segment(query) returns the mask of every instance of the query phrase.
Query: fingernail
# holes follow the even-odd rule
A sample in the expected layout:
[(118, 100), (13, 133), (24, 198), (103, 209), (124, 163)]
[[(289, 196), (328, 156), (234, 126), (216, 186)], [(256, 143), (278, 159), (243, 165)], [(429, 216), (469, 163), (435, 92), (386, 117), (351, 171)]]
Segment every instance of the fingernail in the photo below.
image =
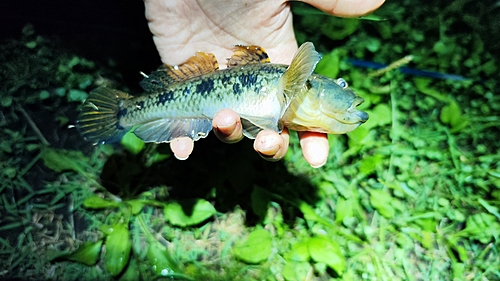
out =
[(314, 168), (319, 168), (325, 165), (327, 161), (326, 161), (322, 163), (317, 165), (310, 164), (311, 167)]
[(174, 154), (175, 158), (179, 160), (185, 160), (189, 158), (189, 155), (185, 157), (180, 157), (176, 154)]
[(222, 125), (222, 127), (219, 123), (215, 128), (218, 132), (219, 133), (225, 136), (230, 136), (234, 132), (237, 125), (237, 124), (233, 122), (226, 125)]

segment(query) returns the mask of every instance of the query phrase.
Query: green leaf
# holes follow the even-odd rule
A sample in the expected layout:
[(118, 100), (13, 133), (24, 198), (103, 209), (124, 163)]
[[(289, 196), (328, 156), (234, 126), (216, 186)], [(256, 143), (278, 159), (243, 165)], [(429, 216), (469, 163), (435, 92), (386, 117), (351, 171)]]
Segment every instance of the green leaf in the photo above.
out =
[(35, 41), (31, 41), (29, 42), (28, 42), (25, 44), (27, 48), (32, 49), (33, 49), (37, 46), (37, 42)]
[(317, 215), (312, 207), (305, 202), (304, 201), (300, 201), (302, 202), (299, 202), (299, 208), (302, 213), (303, 213), (304, 217), (307, 221), (321, 221), (321, 218)]
[(91, 266), (97, 263), (101, 249), (102, 244), (104, 240), (99, 240), (96, 242), (86, 242), (79, 246), (77, 250), (66, 257), (67, 259), (85, 264)]
[(106, 267), (110, 273), (114, 276), (116, 276), (121, 273), (127, 264), (129, 260), (131, 251), (132, 243), (128, 227), (127, 225), (120, 223), (113, 226), (107, 230), (108, 234), (106, 238), (106, 242), (105, 244), (106, 248), (105, 259), (105, 263)]
[(0, 104), (4, 107), (8, 107), (12, 105), (12, 101), (13, 101), (12, 97), (8, 96), (4, 96), (0, 98)]
[(445, 42), (441, 41), (438, 41), (434, 44), (433, 49), (434, 51), (439, 54), (445, 54), (449, 52), (449, 47)]
[(381, 165), (383, 159), (382, 155), (378, 154), (374, 155), (363, 158), (360, 162), (359, 167), (359, 171), (364, 174), (368, 175), (372, 174), (379, 165)]
[(487, 211), (495, 216), (500, 220), (500, 214), (498, 208), (489, 204), (488, 202), (483, 199), (479, 198), (478, 201)]
[(135, 215), (139, 214), (142, 210), (144, 206), (145, 205), (143, 200), (137, 199), (133, 199), (135, 200), (128, 200), (127, 203), (131, 208), (131, 212), (134, 216)]
[(80, 62), (80, 58), (76, 56), (73, 56), (69, 62), (68, 61), (68, 66), (72, 68), (73, 67), (79, 64)]
[(428, 86), (432, 80), (429, 78), (415, 78), (413, 79), (415, 87), (422, 93), (428, 95), (435, 98), (436, 99), (443, 102), (447, 102), (451, 99), (445, 95), (440, 93), (440, 92), (435, 89), (428, 87)]
[[(392, 121), (392, 111), (390, 107), (386, 104), (379, 104), (374, 107), (374, 108), (370, 110), (366, 110), (370, 117), (366, 123), (361, 127), (357, 129), (353, 132), (355, 132), (362, 128), (366, 130), (368, 130), (378, 126), (383, 126), (391, 123)], [(351, 135), (352, 131), (349, 134)]]
[(282, 274), (286, 281), (298, 281), (307, 280), (308, 273), (312, 270), (311, 265), (307, 262), (299, 262), (287, 261), (283, 269)]
[(310, 258), (310, 256), (308, 246), (308, 242), (309, 238), (306, 238), (294, 244), (293, 245), (291, 250), (286, 253), (285, 258), (290, 261), (303, 262), (307, 262)]
[(88, 95), (85, 91), (80, 90), (76, 89), (72, 89), (69, 91), (68, 100), (71, 102), (75, 101), (76, 102), (83, 102), (87, 99)]
[(90, 75), (83, 75), (78, 78), (79, 85), (78, 87), (83, 90), (84, 89), (91, 85), (92, 85), (93, 81), (93, 77)]
[(56, 95), (60, 97), (64, 97), (62, 96), (66, 95), (66, 89), (61, 87), (57, 88), (55, 90)]
[(239, 243), (235, 246), (234, 251), (235, 255), (241, 260), (248, 263), (255, 264), (259, 263), (267, 259), (271, 253), (272, 248), (271, 241), (271, 236), (269, 232), (263, 229), (258, 229), (251, 232), (246, 241), (242, 243)]
[(461, 245), (463, 243), (461, 243), (456, 235), (450, 235), (445, 237), (447, 238), (446, 240), (447, 246), (451, 248), (457, 253), (458, 253), (458, 256), (462, 262), (467, 262), (468, 258), (466, 249)]
[(453, 280), (463, 280), (464, 276), (466, 276), (465, 271), (465, 264), (463, 263), (452, 262), (451, 267), (451, 268), (453, 275)]
[(371, 112), (371, 114), (374, 116), (371, 118), (375, 118), (377, 121), (377, 126), (381, 126), (392, 123), (392, 109), (386, 104), (379, 104), (375, 106)]
[(460, 107), (457, 102), (451, 99), (449, 103), (442, 108), (440, 115), (440, 119), (442, 123), (448, 125), (452, 128), (452, 132), (457, 132), (464, 128), (464, 127), (468, 125), (468, 120), (462, 115)]
[(335, 208), (336, 217), (335, 222), (338, 223), (344, 223), (344, 220), (347, 219), (352, 218), (354, 215), (354, 205), (352, 201), (354, 201), (355, 200), (351, 198), (347, 200), (341, 197), (339, 197), (337, 201), (336, 210)]
[(377, 31), (378, 31), (382, 38), (383, 39), (388, 39), (392, 37), (392, 30), (393, 26), (387, 22), (382, 22), (375, 25), (374, 26)]
[(366, 47), (369, 51), (373, 53), (378, 51), (379, 50), (381, 46), (381, 42), (379, 39), (375, 38), (369, 38), (365, 40)]
[(126, 150), (135, 155), (139, 153), (143, 150), (145, 146), (145, 142), (137, 137), (135, 134), (130, 131), (130, 132), (126, 133), (121, 140), (121, 144), (123, 145)]
[[(199, 224), (214, 215), (216, 211), (212, 204), (207, 201), (203, 199), (198, 199), (194, 201), (187, 201), (182, 204), (175, 202), (168, 203), (164, 209), (165, 219), (173, 225), (182, 227)], [(183, 205), (192, 212), (188, 215), (184, 212)]]
[(161, 153), (157, 151), (155, 151), (147, 160), (147, 165), (148, 167), (156, 163), (158, 163), (164, 160), (169, 158), (172, 155), (168, 153)]
[(324, 236), (315, 236), (317, 237), (310, 238), (308, 242), (308, 248), (312, 259), (316, 262), (321, 262), (327, 264), (331, 268), (338, 274), (341, 275), (344, 273), (346, 265), (346, 260), (344, 256), (341, 251), (340, 247), (337, 242), (334, 241), (328, 237)]
[(471, 216), (467, 218), (466, 223), (466, 228), (461, 231), (457, 233), (457, 235), (471, 239), (475, 239), (480, 241), (481, 243), (486, 244), (490, 242), (494, 237), (500, 237), (500, 224), (493, 215), (485, 213), (479, 213)]
[(172, 258), (167, 248), (158, 241), (150, 239), (148, 242), (149, 246), (148, 248), (147, 257), (152, 266), (152, 270), (157, 274), (163, 276), (167, 276), (173, 274), (179, 270), (175, 262)]
[(57, 172), (68, 170), (72, 170), (81, 174), (86, 174), (84, 169), (88, 168), (88, 159), (81, 151), (77, 151), (60, 149), (44, 148), (41, 152), (40, 157), (43, 159), (45, 166)]
[(383, 216), (387, 218), (391, 218), (395, 215), (395, 211), (391, 204), (391, 202), (393, 199), (389, 192), (385, 190), (375, 189), (370, 189), (369, 191), (371, 196), (370, 197), (370, 202), (373, 207)]
[[(355, 130), (348, 133), (347, 134), (347, 135), (352, 143), (353, 144), (361, 144), (366, 142), (370, 142), (372, 140), (371, 139), (366, 137), (370, 134), (370, 129), (366, 127), (362, 126), (360, 127), (359, 127)], [(370, 119), (366, 122), (370, 122), (371, 118)], [(349, 145), (352, 146), (354, 145)]]
[(2, 174), (9, 178), (10, 179), (12, 179), (17, 175), (18, 169), (14, 167), (7, 167), (3, 169)]
[(94, 195), (85, 199), (84, 204), (83, 202), (84, 207), (91, 209), (114, 208), (119, 206), (119, 202), (117, 202), (109, 200), (104, 199), (96, 195)]
[(139, 267), (135, 258), (132, 258), (129, 263), (126, 269), (120, 277), (119, 280), (122, 281), (137, 280), (141, 280), (142, 274), (141, 270)]
[(12, 141), (8, 141), (6, 140), (1, 142), (0, 143), (0, 150), (2, 150), (2, 152), (12, 153), (13, 149), (14, 142), (13, 144)]
[(41, 92), (40, 90), (39, 96), (41, 100), (44, 100), (49, 98), (50, 97), (50, 93), (46, 90), (42, 90)]
[(425, 230), (421, 230), (421, 236), (419, 241), (426, 249), (431, 250), (434, 248), (435, 241), (433, 233), (429, 231)]
[(455, 123), (460, 119), (461, 111), (459, 105), (454, 101), (452, 101), (442, 108), (440, 116), (441, 121), (442, 123), (451, 125)]
[(342, 18), (344, 19), (333, 17), (328, 17), (321, 26), (321, 32), (326, 36), (333, 40), (341, 40), (348, 36), (352, 34), (357, 30), (360, 25), (360, 19), (350, 19)]
[(340, 50), (341, 49), (335, 49), (328, 54), (323, 56), (323, 57), (317, 65), (315, 72), (332, 78), (336, 78), (339, 72), (340, 54), (339, 56)]

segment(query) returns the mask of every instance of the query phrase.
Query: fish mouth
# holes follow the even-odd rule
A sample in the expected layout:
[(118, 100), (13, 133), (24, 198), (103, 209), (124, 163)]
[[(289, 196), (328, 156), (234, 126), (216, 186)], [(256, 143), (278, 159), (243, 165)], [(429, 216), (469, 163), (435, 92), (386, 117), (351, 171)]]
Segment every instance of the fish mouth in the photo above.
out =
[(369, 119), (369, 115), (365, 112), (358, 109), (356, 108), (364, 102), (364, 99), (360, 97), (357, 97), (346, 111), (346, 112), (343, 117), (339, 121), (346, 124), (359, 124), (364, 123)]
[(369, 116), (367, 113), (356, 108), (360, 104), (364, 101), (360, 100), (357, 100), (351, 104), (351, 106), (344, 110), (339, 112), (334, 112), (324, 113), (324, 122), (321, 127), (324, 128), (326, 133), (339, 134), (347, 133), (352, 131), (368, 120)]

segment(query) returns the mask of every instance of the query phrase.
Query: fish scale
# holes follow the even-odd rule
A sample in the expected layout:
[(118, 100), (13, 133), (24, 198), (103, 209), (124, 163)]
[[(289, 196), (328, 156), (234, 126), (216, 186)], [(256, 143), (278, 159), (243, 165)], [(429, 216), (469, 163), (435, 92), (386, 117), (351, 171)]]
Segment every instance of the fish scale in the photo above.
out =
[[(263, 68), (259, 65), (252, 65), (230, 68), (196, 78), (188, 84), (182, 83), (176, 83), (170, 86), (162, 92), (156, 93), (151, 93), (136, 100), (130, 100), (124, 104), (123, 108), (127, 109), (127, 113), (119, 118), (120, 125), (126, 127), (132, 126), (138, 122), (146, 122), (158, 118), (187, 118), (199, 116), (200, 111), (207, 116), (212, 116), (226, 105), (233, 104), (232, 109), (247, 115), (258, 108), (250, 106), (253, 101), (277, 97), (278, 83), (279, 78), (286, 71), (287, 65), (275, 65), (267, 65)], [(142, 107), (135, 106), (139, 102), (145, 103)], [(240, 91), (234, 90), (236, 84)], [(267, 112), (259, 112), (263, 115)]]

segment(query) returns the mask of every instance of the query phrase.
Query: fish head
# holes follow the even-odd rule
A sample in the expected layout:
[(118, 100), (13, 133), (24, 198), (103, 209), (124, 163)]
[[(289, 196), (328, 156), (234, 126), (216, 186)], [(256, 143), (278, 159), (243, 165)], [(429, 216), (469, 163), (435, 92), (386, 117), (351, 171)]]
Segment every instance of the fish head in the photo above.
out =
[(356, 94), (353, 90), (349, 88), (347, 83), (343, 78), (335, 79), (330, 79), (326, 77), (322, 77), (320, 80), (324, 86), (322, 87), (318, 85), (318, 91), (316, 93), (319, 105), (319, 109), (322, 114), (322, 118), (325, 128), (330, 133), (338, 134), (350, 132), (363, 123), (367, 121), (369, 117), (367, 113), (358, 109), (357, 107), (364, 102), (364, 99)]
[(368, 120), (368, 114), (356, 108), (365, 101), (348, 87), (347, 83), (343, 78), (335, 79), (329, 78), (321, 75), (313, 74), (302, 91), (289, 106), (282, 119), (284, 125), (291, 129), (299, 131), (309, 131), (326, 133), (331, 134), (341, 134), (349, 132), (355, 129), (360, 125)]

